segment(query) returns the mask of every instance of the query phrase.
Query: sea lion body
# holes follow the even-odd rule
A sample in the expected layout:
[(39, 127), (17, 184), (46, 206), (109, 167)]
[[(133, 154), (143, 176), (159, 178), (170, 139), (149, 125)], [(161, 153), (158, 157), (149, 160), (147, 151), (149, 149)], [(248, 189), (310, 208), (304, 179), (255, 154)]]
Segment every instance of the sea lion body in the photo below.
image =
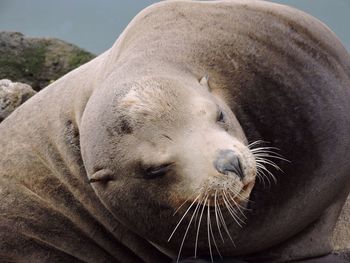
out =
[[(281, 262), (316, 257), (331, 253), (333, 249), (330, 240), (338, 216), (350, 190), (350, 165), (348, 161), (350, 146), (350, 87), (350, 57), (334, 34), (319, 21), (296, 9), (261, 1), (237, 1), (208, 2), (172, 1), (156, 4), (142, 11), (129, 25), (110, 50), (52, 84), (21, 106), (0, 125), (0, 165), (1, 195), (0, 215), (0, 256), (7, 261), (79, 261), (90, 262), (133, 261), (164, 262), (170, 259), (160, 250), (175, 258), (183, 239), (182, 255), (192, 256), (196, 231), (191, 227), (187, 240), (183, 238), (190, 217), (185, 217), (186, 224), (181, 225), (169, 243), (167, 239), (182, 215), (171, 216), (176, 209), (166, 201), (183, 198), (171, 195), (168, 189), (181, 192), (179, 180), (164, 181), (161, 186), (154, 180), (148, 182), (122, 174), (137, 166), (129, 162), (133, 154), (152, 159), (163, 154), (152, 152), (157, 146), (157, 128), (154, 134), (138, 132), (123, 116), (123, 111), (118, 107), (120, 102), (133, 104), (135, 96), (125, 100), (136, 85), (149, 87), (160, 85), (163, 89), (188, 93), (191, 104), (194, 94), (210, 94), (207, 99), (232, 110), (234, 116), (230, 117), (236, 130), (232, 133), (243, 141), (269, 141), (268, 146), (277, 147), (288, 162), (280, 160), (278, 164), (284, 172), (273, 171), (278, 183), (269, 186), (258, 180), (254, 187), (243, 227), (231, 221), (228, 227), (235, 245), (225, 236), (225, 243), (216, 238), (221, 255), (236, 255), (251, 261)], [(205, 235), (201, 234), (198, 249), (199, 255), (208, 255), (208, 242)], [(199, 80), (209, 75), (209, 92), (201, 91)], [(135, 147), (136, 135), (151, 143)], [(112, 180), (106, 184), (100, 182), (88, 183), (99, 176)], [(194, 136), (192, 149), (203, 146)], [(188, 194), (189, 184), (184, 184), (184, 195)], [(168, 136), (176, 142), (182, 138)], [(211, 242), (210, 248), (215, 255), (215, 248)], [(184, 156), (193, 157), (184, 151)]]

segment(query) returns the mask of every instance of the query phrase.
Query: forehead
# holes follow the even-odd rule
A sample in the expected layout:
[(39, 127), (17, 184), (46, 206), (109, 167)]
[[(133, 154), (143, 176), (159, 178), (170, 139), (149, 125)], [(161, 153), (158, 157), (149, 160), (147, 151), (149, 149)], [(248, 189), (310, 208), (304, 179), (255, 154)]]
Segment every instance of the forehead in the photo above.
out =
[(134, 118), (141, 118), (144, 120), (152, 121), (161, 120), (174, 121), (178, 119), (184, 119), (184, 116), (187, 116), (199, 110), (215, 110), (216, 105), (212, 98), (211, 94), (204, 88), (199, 85), (196, 87), (182, 84), (173, 80), (162, 80), (160, 81), (150, 80), (133, 83), (130, 90), (120, 103), (120, 107)]

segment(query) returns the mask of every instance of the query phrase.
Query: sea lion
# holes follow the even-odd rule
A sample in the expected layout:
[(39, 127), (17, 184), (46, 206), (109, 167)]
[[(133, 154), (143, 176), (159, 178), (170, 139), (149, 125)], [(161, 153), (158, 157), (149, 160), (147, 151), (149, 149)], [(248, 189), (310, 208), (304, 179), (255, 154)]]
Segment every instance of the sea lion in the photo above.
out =
[[(350, 189), (350, 165), (348, 161), (350, 146), (350, 104), (350, 57), (335, 35), (318, 20), (302, 12), (286, 6), (260, 1), (172, 1), (162, 2), (145, 9), (133, 19), (112, 48), (92, 61), (63, 77), (22, 105), (0, 125), (1, 165), (1, 186), (0, 255), (10, 261), (32, 261), (137, 262), (163, 262), (194, 256), (209, 256), (209, 260), (214, 260), (215, 255), (234, 256), (247, 261), (282, 262), (314, 258), (315, 262), (334, 258), (331, 240), (333, 229)], [(268, 177), (258, 180), (258, 173), (264, 171)]]

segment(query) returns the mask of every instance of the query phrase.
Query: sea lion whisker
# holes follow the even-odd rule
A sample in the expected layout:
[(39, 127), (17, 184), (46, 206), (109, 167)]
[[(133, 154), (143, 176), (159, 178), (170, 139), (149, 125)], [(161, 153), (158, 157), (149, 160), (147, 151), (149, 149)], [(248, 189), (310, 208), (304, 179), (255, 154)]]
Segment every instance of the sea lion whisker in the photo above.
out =
[[(198, 211), (195, 213), (194, 224), (195, 229), (197, 226), (197, 220), (198, 222), (197, 218), (198, 220), (199, 211), (201, 209), (198, 209)], [(203, 200), (205, 200), (205, 199), (207, 195), (208, 194), (203, 195), (201, 192), (201, 197), (198, 201), (198, 203), (201, 203), (199, 204), (204, 205)]]
[(266, 175), (260, 171), (258, 169), (257, 174), (257, 179), (263, 183), (263, 187), (265, 188), (265, 181)]
[(283, 156), (275, 155), (271, 154), (273, 153), (261, 152), (257, 152), (259, 153), (254, 153), (252, 154), (256, 157), (266, 157), (272, 159), (276, 159), (288, 162), (290, 163), (291, 162), (287, 159), (282, 157)]
[(243, 227), (241, 223), (240, 224), (239, 220), (237, 220), (236, 216), (231, 210), (227, 203), (227, 201), (224, 201), (224, 203), (226, 207), (226, 208), (229, 212), (231, 216), (239, 227), (241, 228)]
[(263, 148), (256, 148), (251, 150), (251, 151), (254, 156), (261, 157), (266, 157), (274, 159), (276, 159), (288, 162), (290, 163), (291, 161), (285, 158), (280, 154), (275, 151), (273, 151), (269, 150), (273, 147), (267, 147)]
[[(202, 192), (201, 195), (202, 197), (198, 202), (202, 204), (202, 205), (204, 204), (203, 201), (208, 194), (206, 193), (207, 191), (203, 194)], [(197, 225), (197, 221), (199, 220), (197, 220), (199, 212), (198, 210), (195, 216), (194, 220), (195, 228)], [(204, 187), (200, 188), (203, 189), (203, 188)]]
[[(225, 192), (226, 199), (228, 202), (229, 204), (229, 202), (227, 195), (228, 195), (229, 195), (230, 198), (233, 202), (241, 214), (242, 214), (245, 219), (246, 217), (246, 216), (242, 210), (251, 211), (251, 210), (246, 208), (242, 206), (237, 202), (233, 199), (235, 198), (229, 193), (228, 192), (226, 196), (226, 193)], [(248, 202), (249, 202), (251, 201), (247, 198), (244, 199)], [(230, 190), (233, 195), (235, 193), (230, 189), (228, 190)], [(231, 205), (230, 207), (233, 209), (233, 208)], [(243, 222), (245, 223), (244, 220)]]
[(228, 210), (231, 216), (238, 225), (242, 228), (242, 227), (241, 223), (237, 220), (235, 213), (232, 212), (227, 201), (226, 202), (225, 198), (224, 196), (223, 200), (227, 210)]
[(252, 152), (252, 153), (255, 157), (259, 157), (272, 159), (276, 159), (288, 162), (291, 162), (282, 156), (280, 155), (275, 154), (277, 153), (271, 152), (262, 151), (260, 152)]
[(207, 227), (208, 239), (208, 243), (209, 249), (211, 260), (212, 263), (214, 262), (212, 252), (210, 238), (210, 224), (209, 226), (210, 218), (210, 199), (208, 199), (207, 212)]
[(265, 152), (260, 151), (262, 152), (252, 152), (253, 155), (259, 157), (266, 157), (274, 159), (280, 159), (278, 160), (289, 161), (286, 159), (282, 157), (284, 156), (277, 155), (273, 152), (269, 152), (263, 151)]
[(253, 149), (251, 150), (250, 150), (253, 155), (258, 156), (263, 156), (271, 158), (278, 159), (288, 162), (290, 162), (289, 160), (285, 158), (280, 154), (274, 151), (269, 150), (265, 149)]
[[(280, 150), (278, 147), (274, 146), (268, 146), (262, 145), (264, 146), (258, 146), (252, 149), (273, 149)], [(265, 144), (269, 144), (269, 142), (265, 142)], [(254, 145), (256, 145), (255, 143)]]
[(170, 241), (177, 229), (187, 214), (190, 210), (192, 206), (193, 206), (200, 196), (201, 195), (198, 195), (191, 204), (186, 211), (176, 226), (168, 239), (168, 243)]
[(197, 251), (198, 243), (198, 239), (200, 228), (201, 223), (203, 214), (205, 207), (205, 205), (204, 205), (206, 202), (208, 198), (208, 194), (207, 196), (206, 194), (205, 199), (203, 203), (202, 210), (200, 216), (198, 225), (196, 234), (195, 249), (195, 256), (193, 257), (197, 258)]
[(278, 170), (279, 168), (276, 163), (275, 163), (267, 157), (263, 156), (255, 156), (256, 160), (260, 162), (263, 162), (271, 164), (272, 164), (274, 167), (275, 165)]
[(228, 229), (224, 218), (222, 213), (221, 208), (222, 207), (218, 206), (219, 218), (221, 218), (221, 221), (224, 229), (231, 241), (233, 245), (234, 247), (235, 245), (235, 244)]
[(264, 182), (266, 178), (267, 181), (270, 188), (271, 185), (270, 176), (265, 174), (265, 170), (267, 169), (263, 169), (264, 167), (264, 166), (257, 164), (256, 166), (258, 170), (259, 178), (261, 178)]
[(242, 199), (246, 199), (240, 194), (240, 192), (234, 189), (230, 188), (228, 188), (234, 195), (234, 197), (238, 197)]
[(281, 159), (279, 160), (285, 159), (281, 156), (279, 156), (272, 153), (264, 152), (253, 152), (255, 153), (251, 153), (256, 157), (259, 157), (273, 159)]
[(277, 156), (283, 157), (280, 153), (276, 152), (279, 150), (277, 148), (267, 147), (260, 147), (256, 148), (250, 149), (251, 152), (258, 153), (271, 153), (276, 155)]
[[(210, 231), (213, 241), (215, 247), (220, 257), (221, 259), (222, 257), (222, 256), (219, 250), (216, 242), (215, 237), (213, 233), (212, 224), (211, 226), (210, 210), (210, 205), (208, 206), (209, 222), (209, 227)], [(214, 206), (215, 208), (215, 203)]]
[[(235, 204), (237, 207), (245, 217), (245, 215), (243, 211), (251, 211), (251, 209), (249, 209), (241, 205), (236, 201), (235, 201), (233, 196), (229, 193), (227, 193), (232, 200)], [(233, 191), (230, 189), (229, 189), (233, 195), (235, 195)], [(249, 202), (250, 200), (248, 199), (244, 199)]]
[[(193, 220), (195, 214), (200, 205), (200, 201), (199, 203), (198, 201), (194, 212), (192, 215), (187, 227), (181, 243), (180, 248), (178, 253), (177, 262), (179, 262), (180, 257), (183, 246), (185, 240), (190, 227)], [(197, 197), (198, 198), (200, 195)]]
[(217, 203), (217, 191), (219, 190), (216, 190), (214, 198), (214, 209), (216, 221), (216, 223), (218, 230), (220, 236), (224, 244), (224, 239), (222, 235), (221, 229), (221, 225), (219, 220), (218, 218)]
[(226, 207), (235, 220), (237, 224), (241, 227), (243, 226), (237, 221), (239, 221), (243, 224), (245, 224), (245, 221), (241, 219), (237, 213), (231, 205), (227, 197), (225, 192), (223, 192), (224, 196), (224, 198), (223, 199), (226, 206)]
[(245, 219), (247, 218), (245, 214), (244, 213), (241, 208), (244, 208), (238, 203), (237, 203), (231, 195), (230, 193), (227, 193), (228, 196), (232, 201), (234, 203), (238, 210), (242, 215)]
[(273, 175), (267, 168), (264, 164), (263, 162), (259, 162), (259, 159), (256, 163), (256, 167), (262, 171), (267, 172), (271, 177), (275, 177)]
[[(194, 193), (183, 202), (176, 210), (173, 214), (173, 216), (181, 209), (183, 205), (187, 203), (189, 199), (190, 200), (196, 193), (197, 192)], [(200, 188), (199, 191), (201, 190)]]
[[(259, 163), (258, 164), (257, 162), (256, 167), (262, 169), (259, 171), (264, 171), (273, 179), (274, 183), (277, 183), (277, 180), (275, 176), (263, 165)], [(266, 173), (262, 173), (266, 176), (267, 180), (269, 177), (264, 174)]]
[(265, 144), (269, 142), (261, 140), (256, 140), (258, 141), (255, 141), (251, 143), (250, 142), (247, 146), (249, 149), (255, 145), (260, 144), (266, 143)]
[[(249, 209), (241, 205), (237, 202), (233, 200), (236, 205), (242, 210), (249, 211), (251, 211), (251, 209)], [(228, 190), (232, 191), (230, 192), (234, 195), (233, 197), (230, 193), (230, 197), (234, 199), (235, 195), (236, 196), (238, 195), (232, 190), (234, 189), (229, 188)], [(243, 198), (247, 201), (250, 202), (252, 201), (248, 198)]]
[(263, 158), (256, 158), (256, 162), (260, 163), (261, 164), (267, 164), (273, 167), (277, 170), (282, 171), (282, 170), (278, 165), (271, 161), (267, 159)]
[[(269, 146), (262, 146), (264, 147), (260, 147), (252, 148), (251, 151), (266, 150), (271, 150), (271, 149), (279, 151), (281, 150), (277, 147)], [(276, 153), (278, 154), (277, 151)]]

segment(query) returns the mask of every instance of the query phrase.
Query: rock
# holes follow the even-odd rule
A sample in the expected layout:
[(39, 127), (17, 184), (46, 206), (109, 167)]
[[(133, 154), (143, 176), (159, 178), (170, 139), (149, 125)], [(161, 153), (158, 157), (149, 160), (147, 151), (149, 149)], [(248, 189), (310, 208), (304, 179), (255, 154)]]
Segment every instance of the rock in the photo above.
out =
[(79, 66), (87, 62), (96, 56), (76, 46), (60, 40), (51, 38), (35, 38), (25, 37), (22, 33), (1, 31), (0, 34), (0, 79), (10, 79), (13, 81), (23, 82), (29, 84), (34, 90), (39, 91), (53, 81)]
[(2, 121), (19, 106), (31, 97), (37, 93), (29, 86), (29, 85), (17, 82), (13, 82), (7, 79), (2, 79), (0, 82), (0, 122)]

